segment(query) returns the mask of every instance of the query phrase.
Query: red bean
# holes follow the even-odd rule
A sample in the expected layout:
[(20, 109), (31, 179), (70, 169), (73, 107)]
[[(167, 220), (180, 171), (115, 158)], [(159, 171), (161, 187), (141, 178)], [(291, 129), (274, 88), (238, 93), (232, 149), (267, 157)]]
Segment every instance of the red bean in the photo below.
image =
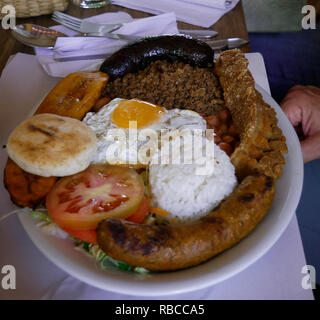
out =
[(214, 115), (213, 115), (206, 117), (206, 120), (209, 126), (212, 127), (217, 127), (215, 128), (219, 127), (220, 123), (220, 121), (218, 117)]
[(101, 108), (110, 102), (112, 100), (108, 97), (102, 97), (104, 98), (100, 98), (96, 103), (93, 108), (93, 110), (94, 112), (98, 112)]
[(234, 137), (231, 136), (227, 134), (228, 135), (224, 135), (222, 138), (223, 142), (225, 142), (229, 144), (230, 144), (235, 140)]
[(230, 145), (230, 144), (224, 142), (220, 142), (218, 145), (220, 148), (221, 149), (226, 152), (229, 157), (232, 154), (233, 150), (233, 149)]
[(231, 125), (229, 127), (228, 131), (229, 135), (234, 136), (232, 137), (237, 137), (238, 135), (235, 127), (233, 123), (231, 123)]
[(221, 142), (222, 142), (222, 140), (220, 136), (219, 135), (215, 135), (214, 137), (214, 141), (217, 145), (218, 144)]
[(224, 123), (218, 128), (217, 133), (218, 135), (223, 136), (226, 134), (227, 134), (228, 130), (228, 126)]
[(220, 118), (220, 120), (226, 123), (227, 122), (231, 119), (231, 115), (229, 110), (225, 109), (222, 110), (221, 109), (218, 113), (218, 117)]

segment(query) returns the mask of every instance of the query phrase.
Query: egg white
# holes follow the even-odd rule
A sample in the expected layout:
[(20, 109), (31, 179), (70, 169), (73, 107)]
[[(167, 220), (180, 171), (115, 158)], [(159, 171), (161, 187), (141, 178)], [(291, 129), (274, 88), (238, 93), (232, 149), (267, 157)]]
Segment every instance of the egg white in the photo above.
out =
[[(98, 144), (97, 152), (93, 158), (93, 163), (127, 164), (135, 165), (139, 163), (137, 154), (140, 147), (148, 141), (131, 141), (129, 144), (128, 133), (128, 129), (123, 129), (124, 135), (121, 139), (114, 141), (112, 138), (112, 129), (121, 129), (112, 120), (112, 114), (119, 104), (119, 102), (126, 99), (116, 98), (100, 109), (97, 113), (89, 112), (83, 120), (84, 123), (88, 126), (96, 133)], [(162, 129), (173, 130), (187, 128), (191, 130), (196, 129), (206, 130), (206, 120), (194, 111), (177, 109), (168, 110), (164, 109), (165, 112), (162, 115), (159, 120), (147, 126), (137, 130), (137, 134), (144, 129), (153, 129), (159, 133)], [(117, 153), (113, 151), (117, 149)]]

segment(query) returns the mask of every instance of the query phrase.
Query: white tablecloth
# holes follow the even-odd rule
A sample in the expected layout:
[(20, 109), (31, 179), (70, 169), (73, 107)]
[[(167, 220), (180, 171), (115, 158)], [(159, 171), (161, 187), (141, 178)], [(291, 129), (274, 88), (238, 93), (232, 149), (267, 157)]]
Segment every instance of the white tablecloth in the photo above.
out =
[[(313, 299), (312, 291), (303, 289), (301, 283), (302, 279), (305, 275), (301, 273), (301, 269), (306, 263), (296, 218), (295, 214), (292, 220), (282, 236), (270, 250), (261, 258), (245, 270), (229, 279), (208, 288), (179, 295), (156, 297), (152, 299), (198, 299), (202, 300), (221, 299)], [(0, 271), (4, 265), (13, 265), (16, 270), (16, 289), (12, 290), (2, 289), (0, 280), (0, 299), (108, 299), (112, 300), (141, 299), (149, 297), (137, 297), (119, 294), (95, 288), (80, 281), (70, 276), (58, 268), (41, 254), (25, 233), (16, 216), (12, 216), (0, 224)], [(4, 132), (18, 124), (11, 113), (9, 99), (16, 94), (24, 95), (26, 107), (34, 98), (31, 93), (37, 90), (37, 96), (45, 96), (48, 90), (53, 87), (59, 79), (47, 76), (38, 64), (34, 56), (22, 54), (17, 54), (8, 64), (4, 71), (0, 80), (0, 106), (3, 117), (10, 120), (4, 122), (0, 131)], [(250, 68), (258, 84), (267, 91), (270, 92), (262, 55), (253, 53), (247, 55), (250, 62)], [(3, 170), (6, 158), (5, 149), (1, 149), (0, 181), (3, 181)], [(15, 78), (19, 92), (12, 85), (8, 86), (9, 80)], [(1, 145), (6, 144), (7, 136), (1, 134)], [(1, 215), (7, 212), (10, 208), (2, 206)], [(25, 108), (25, 117), (30, 114), (30, 108)], [(6, 192), (1, 184), (0, 193), (4, 194)], [(8, 195), (6, 194), (1, 198), (8, 201)], [(32, 81), (28, 80), (28, 75), (32, 75)], [(0, 273), (0, 279), (5, 275)]]

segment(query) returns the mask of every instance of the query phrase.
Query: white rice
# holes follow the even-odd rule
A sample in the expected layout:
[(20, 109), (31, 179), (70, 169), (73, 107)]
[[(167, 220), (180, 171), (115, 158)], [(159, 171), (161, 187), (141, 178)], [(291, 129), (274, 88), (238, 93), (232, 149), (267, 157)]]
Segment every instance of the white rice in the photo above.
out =
[(169, 219), (176, 217), (182, 220), (192, 220), (206, 215), (226, 197), (232, 192), (237, 183), (235, 173), (235, 169), (230, 160), (227, 154), (211, 141), (211, 147), (214, 148), (214, 158), (210, 161), (214, 161), (214, 170), (210, 174), (202, 175), (195, 174), (200, 165), (195, 163), (191, 164), (170, 164), (150, 165), (149, 177), (152, 199), (152, 205), (163, 209), (171, 213)]

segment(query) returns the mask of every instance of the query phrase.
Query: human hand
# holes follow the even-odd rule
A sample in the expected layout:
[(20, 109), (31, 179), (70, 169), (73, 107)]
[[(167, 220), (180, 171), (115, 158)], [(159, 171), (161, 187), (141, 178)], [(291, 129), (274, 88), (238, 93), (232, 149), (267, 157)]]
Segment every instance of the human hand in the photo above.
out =
[(290, 89), (281, 104), (283, 110), (286, 114), (294, 127), (301, 125), (304, 137), (301, 141), (302, 152), (305, 163), (311, 161), (320, 157), (320, 88), (312, 86), (303, 86), (297, 85)]

